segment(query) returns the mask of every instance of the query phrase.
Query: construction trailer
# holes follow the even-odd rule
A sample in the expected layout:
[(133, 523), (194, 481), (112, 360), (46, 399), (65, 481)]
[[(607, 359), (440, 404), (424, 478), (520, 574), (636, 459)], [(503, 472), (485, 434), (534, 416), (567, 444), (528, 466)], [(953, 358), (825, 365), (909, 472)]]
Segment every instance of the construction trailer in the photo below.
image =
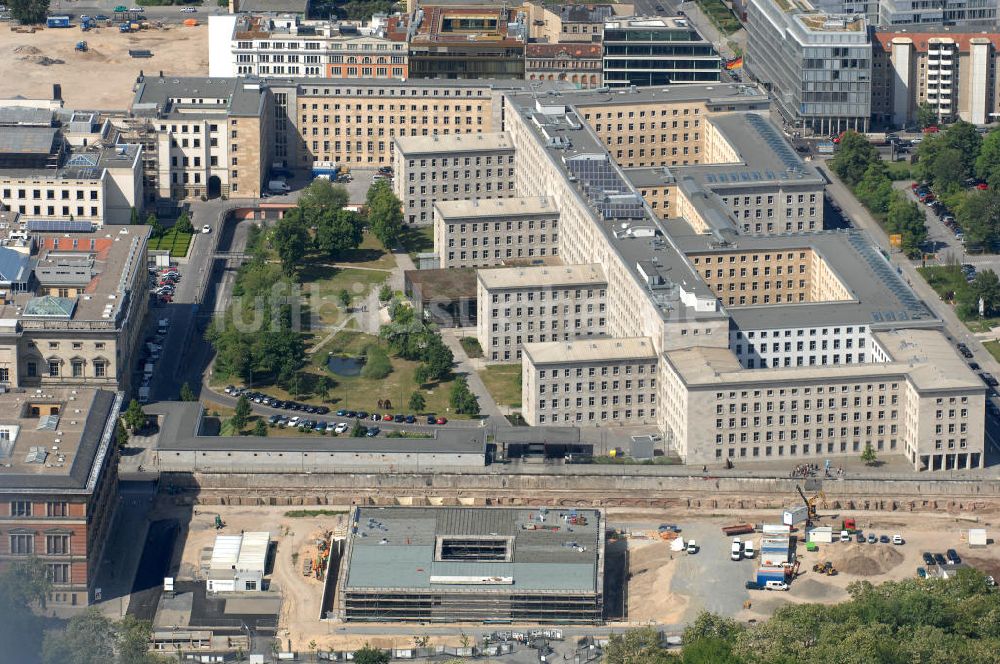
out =
[(206, 586), (208, 592), (263, 591), (265, 569), (270, 539), (268, 532), (246, 532), (241, 535), (217, 535), (213, 549), (207, 577)]
[(356, 507), (353, 511), (337, 581), (335, 606), (339, 619), (354, 622), (437, 622), (598, 624), (603, 620), (604, 552), (605, 519), (602, 510), (456, 507)]

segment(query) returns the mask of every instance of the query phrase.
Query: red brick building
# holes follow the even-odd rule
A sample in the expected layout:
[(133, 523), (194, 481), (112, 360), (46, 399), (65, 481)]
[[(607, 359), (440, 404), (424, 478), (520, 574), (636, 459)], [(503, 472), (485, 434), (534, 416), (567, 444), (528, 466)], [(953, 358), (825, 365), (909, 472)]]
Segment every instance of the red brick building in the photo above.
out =
[(121, 405), (122, 394), (103, 390), (44, 389), (0, 394), (0, 569), (14, 560), (35, 557), (45, 564), (52, 582), (49, 604), (59, 606), (86, 606), (93, 597), (93, 585), (117, 499), (118, 446), (115, 440), (115, 419)]

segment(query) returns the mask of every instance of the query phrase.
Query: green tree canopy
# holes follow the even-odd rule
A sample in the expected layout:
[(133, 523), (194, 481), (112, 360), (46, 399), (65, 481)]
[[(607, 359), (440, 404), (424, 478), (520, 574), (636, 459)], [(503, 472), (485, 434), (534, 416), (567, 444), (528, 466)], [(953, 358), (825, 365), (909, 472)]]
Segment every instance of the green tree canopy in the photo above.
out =
[(946, 146), (957, 151), (960, 157), (962, 166), (961, 168), (962, 178), (972, 177), (975, 173), (977, 158), (980, 152), (983, 139), (973, 124), (963, 120), (959, 120), (947, 128), (944, 134), (944, 141)]
[(64, 664), (69, 661), (78, 664), (105, 664), (116, 661), (115, 652), (115, 627), (113, 622), (93, 606), (72, 618), (63, 632), (51, 632), (46, 635), (43, 644), (43, 664)]
[(179, 396), (181, 401), (196, 401), (197, 397), (187, 382), (184, 382), (180, 389)]
[(356, 664), (389, 664), (390, 658), (388, 653), (380, 649), (374, 648), (366, 644), (365, 646), (358, 650), (354, 651), (353, 656), (353, 662)]
[(252, 435), (260, 437), (268, 437), (268, 428), (266, 424), (263, 419), (258, 419), (256, 422), (252, 431)]
[(842, 134), (836, 155), (830, 162), (830, 167), (847, 185), (853, 188), (864, 178), (866, 172), (871, 164), (879, 160), (876, 148), (869, 142), (865, 136), (854, 131), (847, 131)]
[(410, 394), (408, 405), (410, 410), (416, 413), (422, 412), (426, 407), (426, 401), (423, 395), (420, 391), (415, 391)]
[(918, 106), (916, 116), (916, 122), (920, 129), (921, 129), (938, 124), (937, 112), (928, 103), (924, 102)]
[(345, 251), (357, 248), (363, 239), (363, 222), (360, 216), (356, 212), (340, 209), (322, 211), (316, 217), (316, 221), (314, 225), (316, 229), (315, 242), (317, 248), (331, 258), (335, 258)]
[(236, 429), (241, 429), (245, 426), (252, 411), (252, 407), (248, 398), (244, 395), (240, 395), (236, 404), (232, 420)]
[(993, 188), (993, 181), (996, 180), (1000, 185), (1000, 129), (993, 129), (983, 138), (978, 155), (975, 162), (975, 172), (976, 176), (990, 183), (991, 188)]
[(965, 196), (955, 211), (955, 215), (964, 233), (967, 246), (986, 246), (1000, 238), (1000, 190), (991, 189), (984, 191), (974, 191)]
[(275, 224), (270, 234), (272, 244), (278, 255), (283, 269), (286, 274), (293, 274), (305, 255), (310, 240), (308, 231), (301, 208), (293, 208), (286, 213), (283, 218)]
[(453, 382), (449, 397), (452, 409), (461, 414), (476, 415), (480, 414), (480, 405), (476, 396), (469, 387), (467, 379), (464, 375), (460, 375)]
[(343, 186), (335, 185), (325, 178), (316, 178), (302, 192), (298, 200), (298, 208), (302, 211), (308, 227), (318, 228), (320, 217), (325, 214), (341, 211), (349, 202), (349, 194)]
[(193, 226), (190, 217), (186, 211), (180, 214), (174, 225), (174, 227), (178, 232), (189, 233), (193, 232)]
[(132, 399), (122, 417), (127, 427), (133, 432), (141, 428), (145, 424), (146, 418), (141, 406), (136, 399)]
[(891, 198), (885, 223), (886, 229), (889, 233), (902, 235), (902, 249), (909, 256), (920, 256), (921, 248), (927, 237), (926, 218), (920, 205), (907, 199), (897, 191)]
[(45, 23), (49, 8), (49, 0), (10, 0), (6, 3), (13, 19), (25, 24)]
[(986, 269), (977, 273), (970, 286), (970, 288), (976, 309), (977, 311), (979, 301), (982, 300), (984, 308), (984, 313), (988, 316), (995, 315), (1000, 309), (1000, 279), (994, 270), (990, 269)]
[(367, 194), (368, 222), (372, 232), (386, 248), (390, 249), (396, 245), (403, 225), (402, 202), (396, 197), (387, 181), (383, 180), (372, 185)]

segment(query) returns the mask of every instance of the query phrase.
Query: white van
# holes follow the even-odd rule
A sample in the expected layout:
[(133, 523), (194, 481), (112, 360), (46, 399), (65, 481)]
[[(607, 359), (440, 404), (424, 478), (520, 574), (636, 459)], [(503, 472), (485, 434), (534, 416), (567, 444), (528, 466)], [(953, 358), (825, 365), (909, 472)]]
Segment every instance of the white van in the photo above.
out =
[(848, 543), (851, 541), (851, 537), (850, 532), (846, 530), (842, 530), (840, 534), (840, 543)]
[(698, 547), (695, 540), (688, 540), (686, 551), (689, 554), (694, 554), (698, 552)]
[(754, 556), (754, 545), (752, 540), (747, 540), (744, 544), (743, 553), (744, 557), (751, 560)]
[(742, 558), (742, 543), (738, 537), (733, 539), (731, 550), (731, 560), (736, 561), (740, 561)]
[(788, 584), (783, 581), (767, 580), (765, 585), (765, 589), (770, 590), (787, 591), (789, 588)]

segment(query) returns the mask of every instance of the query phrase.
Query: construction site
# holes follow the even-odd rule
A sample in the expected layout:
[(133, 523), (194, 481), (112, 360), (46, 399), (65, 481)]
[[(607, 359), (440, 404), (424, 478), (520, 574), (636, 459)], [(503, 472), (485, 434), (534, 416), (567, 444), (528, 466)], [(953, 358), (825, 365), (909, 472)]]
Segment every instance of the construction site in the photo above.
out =
[(50, 99), (53, 83), (60, 83), (67, 108), (106, 110), (127, 108), (132, 100), (132, 87), (139, 72), (168, 71), (174, 76), (203, 75), (208, 66), (207, 27), (145, 22), (136, 25), (136, 29), (123, 34), (117, 24), (92, 27), (86, 31), (73, 27), (58, 29), (18, 26), (11, 24), (0, 26), (0, 81), (17, 81), (16, 93), (26, 98)]

